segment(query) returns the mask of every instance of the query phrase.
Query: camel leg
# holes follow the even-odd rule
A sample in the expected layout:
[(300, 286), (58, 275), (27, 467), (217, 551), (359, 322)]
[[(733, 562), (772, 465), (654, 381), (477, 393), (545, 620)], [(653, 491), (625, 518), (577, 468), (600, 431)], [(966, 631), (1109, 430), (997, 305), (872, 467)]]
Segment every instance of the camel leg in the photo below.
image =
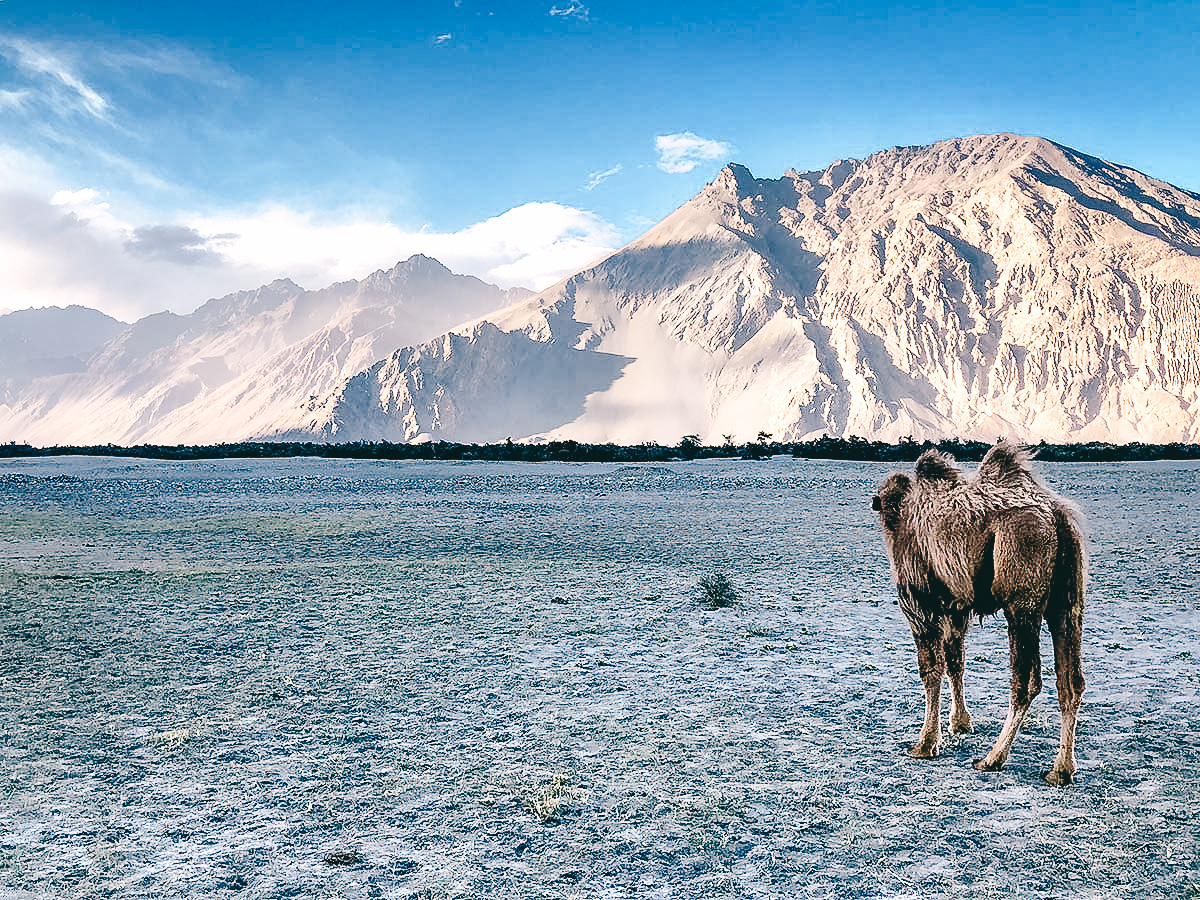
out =
[(1045, 780), (1052, 785), (1065, 785), (1073, 782), (1076, 768), (1074, 753), (1074, 742), (1077, 716), (1084, 686), (1081, 662), (1082, 607), (1067, 612), (1060, 617), (1051, 617), (1048, 622), (1053, 639), (1056, 669), (1056, 680), (1061, 719), (1060, 745), (1052, 769), (1044, 775)]
[(908, 748), (907, 755), (916, 758), (931, 758), (937, 756), (940, 731), (940, 693), (945, 667), (942, 644), (940, 635), (926, 632), (914, 633), (918, 657), (918, 666), (925, 691), (925, 716), (923, 726), (916, 742)]
[(950, 624), (950, 636), (943, 642), (943, 653), (951, 690), (950, 732), (956, 734), (973, 732), (972, 722), (965, 703), (965, 695), (963, 686), (965, 629), (961, 630)]
[(1006, 611), (1010, 636), (1011, 694), (1009, 711), (1001, 732), (991, 751), (982, 759), (975, 761), (974, 766), (977, 770), (994, 771), (1002, 768), (1010, 751), (1013, 741), (1034, 698), (1041, 691), (1040, 662), (1038, 636), (1040, 616), (1031, 614), (1028, 610), (1020, 609), (1015, 613), (1011, 605)]

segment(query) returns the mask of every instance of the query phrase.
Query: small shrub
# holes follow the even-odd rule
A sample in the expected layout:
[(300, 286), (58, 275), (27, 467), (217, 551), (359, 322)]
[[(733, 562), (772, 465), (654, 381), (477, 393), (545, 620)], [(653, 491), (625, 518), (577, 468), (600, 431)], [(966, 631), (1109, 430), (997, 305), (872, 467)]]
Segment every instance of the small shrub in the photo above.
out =
[(571, 785), (569, 774), (554, 774), (550, 781), (538, 787), (527, 800), (530, 810), (540, 823), (544, 824), (556, 820), (565, 801), (579, 798), (579, 793)]
[(148, 743), (152, 748), (161, 752), (168, 752), (178, 748), (200, 733), (198, 727), (182, 727), (156, 733), (148, 738)]
[(726, 607), (737, 602), (738, 596), (728, 578), (723, 573), (702, 577), (697, 586), (698, 597), (701, 604), (711, 609)]

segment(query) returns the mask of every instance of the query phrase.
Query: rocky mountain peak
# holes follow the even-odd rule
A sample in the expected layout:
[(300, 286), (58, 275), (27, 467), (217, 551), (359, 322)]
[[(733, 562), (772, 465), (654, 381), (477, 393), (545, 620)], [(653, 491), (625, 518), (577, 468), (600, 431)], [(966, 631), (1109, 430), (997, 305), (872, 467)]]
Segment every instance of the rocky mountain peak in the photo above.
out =
[[(1000, 133), (951, 139), (925, 147), (898, 147), (773, 179), (756, 178), (745, 166), (730, 163), (699, 194), (634, 243), (544, 294), (505, 312), (484, 360), (470, 343), (431, 369), (435, 346), (381, 366), (372, 396), (388, 397), (404, 427), (387, 433), (454, 437), (443, 411), (453, 404), (455, 423), (472, 421), (464, 370), (486, 380), (510, 334), (527, 361), (537, 356), (528, 340), (571, 344), (579, 356), (540, 357), (546, 391), (559, 384), (591, 385), (577, 416), (540, 436), (634, 442), (697, 433), (708, 441), (765, 430), (783, 439), (827, 434), (875, 437), (1013, 437), (1025, 440), (1185, 440), (1200, 437), (1200, 276), (1195, 250), (1199, 209), (1194, 195), (1039, 137)], [(625, 361), (597, 382), (575, 370), (594, 352)], [(354, 421), (373, 421), (370, 409), (356, 409)], [(533, 401), (518, 395), (513, 410)]]

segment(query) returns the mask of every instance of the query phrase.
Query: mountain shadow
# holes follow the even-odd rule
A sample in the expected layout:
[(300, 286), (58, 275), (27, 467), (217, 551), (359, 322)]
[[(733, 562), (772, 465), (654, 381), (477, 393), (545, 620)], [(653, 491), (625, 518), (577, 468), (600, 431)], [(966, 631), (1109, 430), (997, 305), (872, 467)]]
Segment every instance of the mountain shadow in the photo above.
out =
[(506, 332), (485, 321), (466, 334), (450, 334), (415, 349), (402, 350), (349, 380), (335, 399), (323, 424), (317, 424), (316, 433), (299, 430), (272, 436), (272, 441), (305, 438), (326, 441), (385, 440), (401, 442), (422, 439), (483, 443), (540, 434), (573, 422), (583, 414), (588, 396), (610, 388), (633, 359), (615, 354), (576, 349), (563, 343), (538, 341), (521, 332)]

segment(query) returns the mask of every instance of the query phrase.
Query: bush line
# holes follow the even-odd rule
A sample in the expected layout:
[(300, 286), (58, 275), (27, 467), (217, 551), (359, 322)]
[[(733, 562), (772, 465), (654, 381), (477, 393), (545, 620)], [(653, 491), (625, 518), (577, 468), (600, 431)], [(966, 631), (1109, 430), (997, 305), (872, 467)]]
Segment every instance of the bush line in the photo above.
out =
[[(913, 461), (925, 449), (935, 448), (962, 461), (979, 461), (990, 446), (984, 442), (955, 439), (919, 442), (911, 439), (892, 443), (855, 438), (822, 438), (798, 442), (763, 442), (709, 446), (686, 439), (674, 447), (650, 442), (635, 445), (591, 444), (569, 440), (540, 443), (511, 442), (482, 444), (435, 441), (411, 444), (382, 441), (360, 441), (347, 443), (285, 442), (258, 441), (204, 445), (62, 445), (39, 447), (13, 442), (0, 445), (0, 458), (41, 457), (70, 455), (124, 457), (179, 460), (304, 457), (395, 460), (451, 460), (609, 462), (656, 462), (710, 458), (764, 459), (781, 454), (810, 459), (897, 462)], [(1200, 459), (1200, 444), (1173, 443), (1163, 444), (1093, 442), (1069, 444), (1042, 444), (1030, 445), (1040, 460), (1056, 462), (1140, 461)]]

